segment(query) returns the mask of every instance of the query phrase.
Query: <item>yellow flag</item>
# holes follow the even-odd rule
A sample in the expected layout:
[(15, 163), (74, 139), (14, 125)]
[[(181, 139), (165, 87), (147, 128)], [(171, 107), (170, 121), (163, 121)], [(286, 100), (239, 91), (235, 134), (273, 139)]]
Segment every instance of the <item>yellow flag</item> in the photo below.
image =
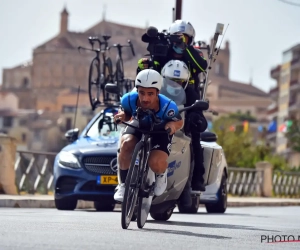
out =
[(248, 121), (244, 121), (243, 124), (243, 130), (244, 132), (248, 132), (249, 126), (249, 122)]

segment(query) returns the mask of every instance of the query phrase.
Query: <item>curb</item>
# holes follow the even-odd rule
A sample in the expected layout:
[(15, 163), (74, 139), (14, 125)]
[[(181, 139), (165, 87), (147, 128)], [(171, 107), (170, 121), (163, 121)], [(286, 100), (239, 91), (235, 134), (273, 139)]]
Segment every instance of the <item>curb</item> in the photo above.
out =
[[(6, 195), (0, 196), (0, 207), (13, 208), (56, 208), (55, 205), (54, 199), (49, 197), (38, 197), (40, 196), (34, 197), (35, 196), (29, 197), (25, 197), (19, 196), (13, 197), (11, 196), (5, 197)], [(294, 199), (281, 199), (271, 200), (267, 198), (263, 201), (256, 201), (252, 199), (242, 198), (241, 197), (239, 202), (236, 198), (231, 200), (229, 197), (227, 205), (229, 207), (257, 207), (274, 206), (272, 207), (279, 206), (300, 206), (300, 200), (298, 199), (292, 200)], [(77, 209), (89, 209), (94, 208), (94, 203), (90, 201), (85, 201), (79, 200), (77, 204)], [(115, 208), (121, 208), (120, 204), (116, 204)], [(205, 205), (201, 204), (200, 203), (200, 207)]]
[[(1, 207), (12, 208), (56, 208), (55, 203), (53, 199), (46, 200), (28, 199), (17, 200), (11, 199), (0, 199), (0, 209)], [(94, 208), (94, 203), (89, 201), (85, 201), (79, 200), (77, 204), (77, 209), (85, 209)]]

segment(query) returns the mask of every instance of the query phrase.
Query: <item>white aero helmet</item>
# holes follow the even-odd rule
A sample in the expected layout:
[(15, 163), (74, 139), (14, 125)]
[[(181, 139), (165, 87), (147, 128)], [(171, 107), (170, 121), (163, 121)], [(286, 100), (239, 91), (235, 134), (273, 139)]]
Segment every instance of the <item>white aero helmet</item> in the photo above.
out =
[(182, 90), (186, 88), (188, 84), (187, 83), (190, 77), (190, 72), (187, 66), (183, 61), (177, 60), (170, 60), (163, 68), (161, 73), (163, 77), (163, 83), (164, 87), (169, 94), (173, 96), (176, 96), (180, 94)]
[(135, 82), (135, 87), (139, 87), (150, 88), (155, 88), (158, 90), (160, 90), (162, 85), (162, 78), (160, 74), (156, 71), (152, 69), (145, 69), (141, 71), (140, 71), (136, 77)]
[(164, 78), (175, 79), (182, 80), (182, 82), (184, 82), (188, 81), (190, 76), (190, 72), (187, 66), (183, 61), (177, 60), (171, 60), (167, 62), (163, 68), (161, 73)]
[(191, 23), (187, 21), (181, 20), (176, 20), (176, 21), (172, 23), (169, 29), (169, 33), (172, 34), (180, 33), (178, 34), (184, 34), (190, 37), (189, 44), (192, 44), (194, 41), (195, 35), (195, 31)]

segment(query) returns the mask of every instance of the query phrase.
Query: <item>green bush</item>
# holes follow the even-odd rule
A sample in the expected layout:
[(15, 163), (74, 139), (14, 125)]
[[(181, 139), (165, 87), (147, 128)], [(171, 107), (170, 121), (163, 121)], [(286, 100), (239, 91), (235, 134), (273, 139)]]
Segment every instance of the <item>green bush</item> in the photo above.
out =
[[(250, 131), (246, 132), (243, 131), (243, 125), (240, 125), (241, 121), (232, 115), (228, 117), (222, 117), (214, 121), (212, 130), (217, 134), (218, 138), (218, 142), (223, 148), (226, 158), (227, 162), (229, 166), (250, 168), (254, 168), (256, 163), (260, 161), (267, 161), (273, 164), (274, 169), (286, 169), (287, 165), (286, 160), (282, 157), (272, 154), (271, 149), (267, 146), (265, 142), (261, 141), (260, 142), (254, 141), (252, 133)], [(232, 126), (234, 126), (234, 131)]]

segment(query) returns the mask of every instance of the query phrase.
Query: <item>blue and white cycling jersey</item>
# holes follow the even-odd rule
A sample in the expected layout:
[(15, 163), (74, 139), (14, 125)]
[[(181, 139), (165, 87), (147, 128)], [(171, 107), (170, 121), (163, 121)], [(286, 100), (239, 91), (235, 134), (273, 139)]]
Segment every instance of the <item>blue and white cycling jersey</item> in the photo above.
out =
[[(155, 125), (154, 129), (156, 130), (160, 129), (164, 129), (165, 124), (171, 121), (177, 121), (182, 120), (182, 118), (174, 101), (161, 94), (158, 95), (159, 101), (159, 109), (155, 114), (157, 118), (161, 121), (161, 123), (157, 125)], [(121, 105), (123, 108), (125, 113), (137, 119), (137, 115), (136, 111), (138, 107), (137, 105), (138, 97), (138, 93), (136, 92), (129, 92), (124, 95), (121, 100)], [(146, 116), (148, 117), (143, 118), (142, 121), (140, 119), (140, 126), (143, 127), (148, 127), (150, 123), (150, 117)]]

